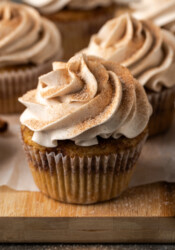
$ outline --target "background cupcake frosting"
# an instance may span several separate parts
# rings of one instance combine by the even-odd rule
[[[10,2],[2,2],[0,5],[1,19],[0,26],[1,30],[0,41],[0,65],[1,67],[10,65],[30,63],[39,64],[46,62],[52,58],[57,54],[59,54],[58,57],[62,53],[61,48],[61,37],[54,24],[48,20],[40,16],[37,11],[32,8],[22,5],[17,4]]]
[[[30,91],[19,100],[28,108],[21,116],[21,123],[30,128],[34,132],[33,140],[42,146],[53,147],[57,145],[57,140],[62,140],[71,139],[78,145],[87,146],[98,144],[97,135],[107,139],[111,136],[117,139],[120,135],[124,135],[129,138],[133,138],[140,134],[147,125],[151,112],[151,108],[144,91],[142,87],[137,81],[133,79],[128,70],[115,64],[103,61],[94,57],[88,57],[81,55],[73,58],[67,63],[58,63],[54,64],[54,70],[46,75],[40,77],[37,90]]]
[[[149,22],[136,20],[127,14],[123,14],[123,15],[106,23],[97,34],[92,37],[88,48],[83,51],[86,53],[92,55],[100,56],[106,59],[115,61],[129,68],[132,74],[138,79],[141,84],[150,89],[156,91],[160,91],[164,87],[172,87],[174,84],[175,73],[174,69],[175,65],[174,61],[175,59],[175,37],[170,32],[160,29]]]
[[[139,0],[141,1],[133,2],[131,3],[131,7],[135,9],[135,11],[133,14],[133,16],[139,19],[149,19],[159,26],[163,26],[170,25],[174,20],[175,22],[175,0]],[[173,28],[175,34],[175,23],[172,28]]]
[[[83,9],[81,10],[91,9],[95,8],[99,6],[106,6],[110,5],[113,1],[113,0],[75,0],[37,0],[39,1],[33,0],[23,0],[24,2],[33,6],[37,8],[43,13],[47,13],[47,14],[56,12],[64,8],[65,7],[67,7],[71,9]]]

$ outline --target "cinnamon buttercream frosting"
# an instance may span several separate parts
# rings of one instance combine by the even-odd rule
[[[121,64],[129,68],[131,72],[139,81],[142,85],[151,90],[158,92],[164,87],[172,87],[175,83],[175,37],[171,33],[156,26],[152,23],[147,21],[140,21],[135,19],[128,14],[124,14],[107,22],[96,35],[92,36],[90,43],[87,49],[84,50],[84,53],[91,55],[99,56],[107,60],[111,60]]]
[[[60,56],[62,51],[61,50],[61,37],[59,32],[55,25],[50,21],[40,16],[38,12],[34,9],[25,5],[8,2],[2,2],[0,5],[0,67],[11,65],[33,63],[37,65],[46,62],[50,60],[57,55]]]
[[[70,9],[74,9],[87,10],[102,6],[103,7],[108,6],[113,3],[114,0],[36,0],[23,0],[24,2],[33,6],[39,9],[40,11],[41,12],[47,14],[54,13],[61,10],[66,7]]]
[[[89,146],[98,144],[97,136],[104,138],[112,137],[116,139],[122,135],[129,138],[133,138],[140,134],[146,128],[152,110],[143,87],[135,80],[127,69],[113,62],[109,62],[102,59],[81,54],[74,57],[66,63],[57,62],[53,64],[53,71],[40,77],[37,89],[30,91],[18,100],[27,107],[20,119],[21,123],[34,132],[32,140],[41,145],[48,147],[53,147],[57,146],[57,140],[73,140],[77,145],[84,146]]]
[[[171,29],[174,33],[175,35],[175,0],[142,0],[135,2],[131,3],[131,7],[135,10],[133,14],[134,17],[140,19],[149,19],[153,21],[156,25],[163,27],[167,27],[171,32]]]

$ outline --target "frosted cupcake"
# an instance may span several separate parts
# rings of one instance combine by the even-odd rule
[[[116,197],[122,193],[127,187],[132,175],[135,165],[147,136],[147,125],[152,110],[143,87],[135,80],[127,69],[117,64],[99,59],[99,58],[81,55],[72,58],[68,63],[53,63],[53,71],[40,77],[37,89],[31,91],[19,99],[27,108],[20,118],[22,137],[29,164],[31,170],[35,181],[40,190],[49,197],[63,202],[85,204],[94,203],[111,199]]]
[[[23,1],[37,8],[42,14],[55,23],[62,34],[64,51],[64,60],[67,60],[77,52],[87,46],[90,38],[92,34],[96,33],[103,24],[109,19],[114,18],[115,8],[115,4],[113,4],[113,0],[42,0],[38,1],[34,0],[25,0]]]
[[[158,134],[167,130],[170,126],[172,122],[174,113],[175,83],[175,37],[169,32],[159,28],[150,22],[146,21],[140,21],[133,18],[129,14],[124,14],[117,18],[113,19],[106,23],[96,35],[92,36],[90,43],[87,49],[83,52],[90,55],[100,56],[104,58],[121,64],[129,68],[131,72],[145,88],[149,99],[153,107],[153,114],[149,124],[150,135]]]
[[[135,11],[134,10],[133,15],[135,18],[142,19],[148,19],[152,21],[157,25],[166,29],[170,31],[175,35],[175,0],[140,0],[139,2],[133,3],[132,2],[131,6]]]
[[[18,97],[20,96],[29,90],[36,87],[38,76],[47,72],[50,71],[52,61],[60,58],[62,51],[60,34],[54,24],[48,20],[40,16],[38,12],[34,9],[21,4],[16,4],[9,2],[4,2],[0,4],[1,21],[0,19],[0,113],[13,113],[23,111],[23,106],[18,101]]]

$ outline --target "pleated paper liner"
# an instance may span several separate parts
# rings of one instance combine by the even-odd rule
[[[90,204],[109,200],[118,197],[127,188],[135,167],[136,163],[146,139],[147,134],[145,133],[141,140],[136,145],[119,152],[105,155],[93,156],[79,156],[75,154],[74,156],[64,155],[62,153],[50,152],[46,152],[42,150],[37,150],[33,147],[24,143],[25,151],[27,155],[29,165],[35,182],[39,189],[46,195],[56,200],[67,203],[82,204]]]
[[[169,129],[172,124],[174,115],[175,107],[174,105],[175,101],[175,87],[174,87],[167,89],[167,88],[162,91],[157,93],[153,92],[147,92],[148,98],[153,108],[153,113],[150,119],[149,126],[149,136],[153,136],[165,132]]]

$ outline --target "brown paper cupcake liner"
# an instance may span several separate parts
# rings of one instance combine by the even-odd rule
[[[35,182],[38,187],[45,195],[62,202],[78,204],[90,204],[109,200],[117,197],[126,189],[134,171],[135,165],[147,136],[147,134],[145,134],[141,141],[133,147],[126,150],[111,154],[98,156],[81,156],[76,155],[72,157],[60,153],[50,152],[50,153],[37,150],[30,146],[24,143],[24,147],[32,174]]]
[[[166,89],[165,89],[162,91],[157,93],[153,92],[149,92],[147,91],[148,98],[153,108],[153,113],[150,119],[149,126],[148,125],[149,131],[149,136],[153,136],[165,132],[171,127],[173,120],[175,108],[174,104],[175,100],[175,87],[172,88]]]
[[[18,113],[23,111],[24,110],[24,106],[18,102],[18,98],[28,91],[32,89],[36,88],[38,81],[38,77],[41,75],[46,73],[50,71],[52,67],[52,63],[54,59],[53,59],[49,61],[48,62],[38,66],[25,66],[22,68],[6,70],[2,71],[0,75],[0,113],[3,114]]]
[[[106,13],[106,14],[98,16],[97,17],[93,16],[93,18],[78,20],[74,20],[66,21],[56,20],[52,19],[60,31],[62,35],[63,44],[64,52],[63,60],[67,61],[68,60],[79,51],[88,46],[91,36],[99,31],[99,30],[106,21],[114,17],[114,13]]]

